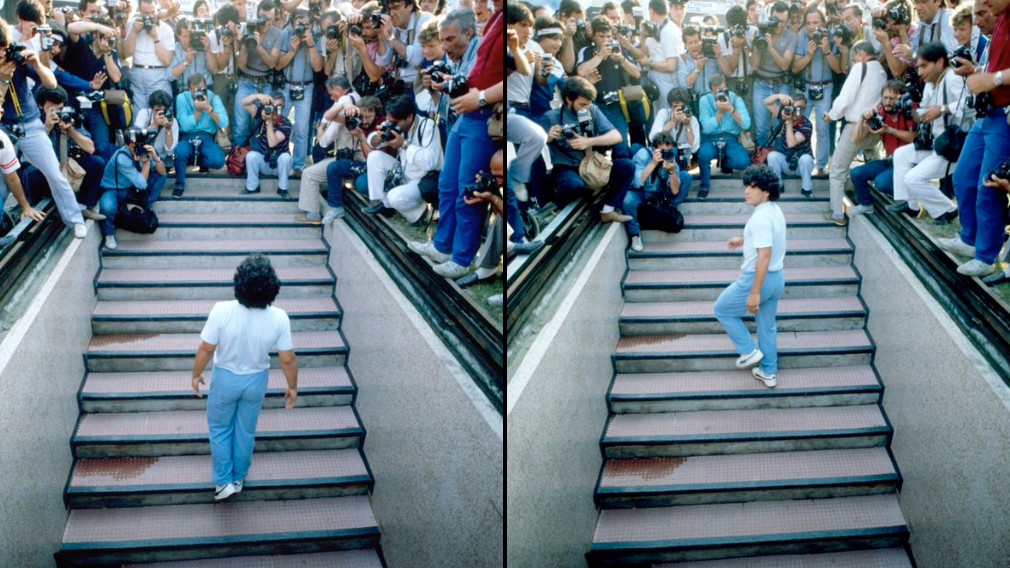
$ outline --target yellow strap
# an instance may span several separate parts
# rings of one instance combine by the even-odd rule
[[[13,88],[13,85],[9,85],[8,92],[11,96],[12,103],[15,109],[16,114],[20,118],[23,114],[20,105],[19,100],[16,93],[16,89]]]

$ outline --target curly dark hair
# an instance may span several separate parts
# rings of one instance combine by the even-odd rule
[[[234,276],[234,286],[235,296],[240,304],[248,308],[263,309],[273,303],[279,293],[281,284],[268,258],[260,253],[256,253],[246,258],[238,267]]]
[[[777,201],[780,194],[780,186],[778,178],[771,168],[763,164],[748,166],[743,173],[743,181],[744,185],[752,185],[769,194],[769,201]]]

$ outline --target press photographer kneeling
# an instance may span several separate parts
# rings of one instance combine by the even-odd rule
[[[130,218],[130,207],[140,206],[149,214],[152,206],[158,199],[167,179],[166,166],[153,147],[153,139],[154,133],[144,129],[131,128],[126,131],[124,138],[125,146],[118,149],[106,166],[101,185],[104,192],[100,201],[100,212],[107,217],[100,224],[106,248],[114,250],[118,247],[114,234],[116,225],[127,230],[134,230],[138,227],[127,226],[123,223]],[[147,227],[145,232],[153,232],[153,227]]]
[[[636,155],[634,159],[635,174],[632,184],[623,201],[623,209],[631,219],[624,225],[631,242],[631,249],[635,252],[641,252],[645,249],[640,236],[638,217],[639,206],[646,200],[661,195],[672,198],[666,201],[675,208],[683,202],[689,191],[692,179],[687,169],[686,156],[677,149],[673,136],[667,132],[662,132],[654,137],[651,150],[643,148]]]
[[[571,77],[560,91],[564,105],[545,114],[539,122],[547,133],[553,166],[552,176],[555,183],[556,201],[563,205],[587,193],[589,189],[605,189],[606,197],[600,218],[605,222],[628,222],[632,217],[617,212],[616,208],[621,205],[631,184],[634,167],[628,156],[630,151],[622,140],[620,133],[592,102],[597,96],[596,89],[587,81],[579,77]],[[609,147],[614,147],[608,173],[608,163],[602,154]]]

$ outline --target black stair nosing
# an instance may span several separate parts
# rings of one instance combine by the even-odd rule
[[[714,315],[703,315],[667,316],[655,316],[647,315],[619,316],[619,324],[645,324],[668,323],[697,323],[716,322],[717,320]],[[779,313],[775,316],[778,321],[787,320],[804,320],[813,319],[866,317],[869,311],[865,308],[860,310],[828,310],[820,312]],[[749,314],[741,318],[745,321],[754,321],[755,317]]]
[[[647,251],[640,252],[628,251],[628,260],[641,260],[687,258],[726,258],[741,257],[740,251],[725,250],[707,251]],[[787,250],[786,257],[807,256],[814,256],[848,254],[854,254],[855,250],[852,246],[847,248],[829,247],[815,249]]]
[[[705,443],[718,444],[745,442],[760,442],[816,439],[820,440],[839,439],[868,436],[891,436],[892,430],[889,425],[851,428],[763,432],[675,435],[615,436],[608,437],[605,433],[600,443],[602,450],[613,447],[626,447],[648,445],[687,444]]]
[[[171,358],[192,358],[194,354],[193,350],[177,351],[103,351],[93,352],[89,350],[85,354],[86,359],[128,359],[143,358],[147,359],[154,358],[160,359]],[[349,353],[349,348],[346,344],[342,346],[303,348],[295,347],[294,351],[297,356],[344,355]],[[271,357],[277,356],[277,352],[273,351],[269,353]]]
[[[354,537],[380,537],[379,525],[347,529],[282,532],[267,534],[220,535],[199,537],[192,536],[175,538],[120,541],[91,541],[79,543],[61,543],[58,555],[70,552],[107,551],[123,551],[148,552],[219,547],[225,545],[257,544],[261,545],[304,542],[309,541],[339,541]]]
[[[840,487],[860,487],[884,484],[898,481],[900,477],[896,471],[892,473],[869,475],[855,475],[824,478],[820,477],[797,479],[783,479],[760,481],[748,480],[720,483],[672,484],[657,486],[641,486],[633,485],[604,487],[596,486],[594,498],[598,505],[605,499],[615,497],[652,497],[662,495],[686,495],[717,492],[724,493],[737,493],[766,490],[802,489],[806,488],[817,489]]]
[[[119,402],[188,399],[194,396],[191,389],[182,389],[175,391],[154,391],[142,393],[123,392],[113,393],[81,393],[80,400],[87,402]],[[299,387],[298,396],[352,395],[356,393],[357,388],[353,385],[318,387]],[[267,389],[265,398],[283,398],[285,390],[281,388]]]
[[[179,281],[167,282],[133,281],[122,280],[118,281],[104,281],[96,280],[96,288],[185,288],[234,287],[234,282],[230,280],[210,281]],[[337,280],[333,277],[328,278],[300,279],[281,279],[281,287],[310,286],[325,286],[334,285]]]
[[[746,224],[746,219],[742,222],[724,222],[720,223],[710,222],[692,222],[692,219],[707,216],[704,214],[694,214],[685,216],[685,222],[683,230],[700,229],[713,229],[744,228]],[[832,222],[821,219],[817,220],[789,221],[787,216],[787,224],[788,228],[830,228],[845,229],[845,227],[841,227]],[[720,215],[711,215],[714,216],[722,216]],[[739,215],[743,217],[747,215]]]
[[[613,403],[681,401],[708,400],[718,400],[722,399],[733,400],[757,398],[780,398],[806,396],[863,394],[880,394],[884,391],[880,384],[868,384],[866,385],[835,387],[804,387],[726,391],[703,391],[684,393],[665,393],[607,394],[608,404]]]
[[[143,314],[105,314],[103,315],[92,315],[92,322],[103,323],[163,322],[177,322],[206,321],[208,314],[161,314],[157,315]],[[341,319],[344,313],[338,308],[331,311],[293,312],[287,312],[290,320],[336,319]]]
[[[68,497],[117,497],[126,494],[130,495],[143,494],[161,494],[166,495],[207,491],[210,482],[197,483],[155,484],[120,486],[105,486],[67,487],[66,492]],[[249,479],[244,483],[243,491],[264,491],[293,488],[302,489],[324,488],[328,487],[365,485],[371,488],[373,481],[368,474],[325,477],[299,478],[254,481]]]
[[[218,229],[255,228],[269,229],[286,228],[314,228],[322,230],[320,225],[301,223],[294,221],[255,221],[213,222],[175,221],[168,220],[159,222],[159,228],[185,228]]]
[[[178,443],[209,443],[208,433],[200,433],[182,434],[165,434],[123,435],[82,436],[74,435],[71,439],[71,444],[73,448],[110,444],[125,446],[160,445]],[[336,438],[364,438],[365,429],[360,425],[355,427],[319,430],[294,430],[279,432],[256,432],[255,441],[310,440]]]
[[[251,248],[243,249],[207,250],[157,250],[153,251],[137,250],[125,250],[119,249],[112,251],[106,248],[102,252],[103,258],[128,257],[156,257],[179,256],[247,256],[254,253],[261,253],[268,256],[324,255],[330,252],[328,248],[322,246],[314,249],[279,249],[264,251]]]
[[[628,290],[673,289],[695,289],[719,287],[725,287],[737,280],[727,280],[700,282],[674,283],[655,282],[653,283],[631,283],[623,282],[621,286]],[[794,281],[786,280],[785,287],[807,287],[822,286],[845,285],[859,285],[861,280],[857,277],[846,277],[842,278]]]
[[[612,358],[616,361],[680,360],[697,359],[711,359],[734,358],[740,355],[731,349],[723,351],[670,353],[658,352],[636,353],[615,353]],[[872,354],[876,351],[871,344],[866,346],[802,348],[779,348],[777,352],[779,357],[816,356]]]

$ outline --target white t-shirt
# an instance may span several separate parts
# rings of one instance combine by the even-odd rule
[[[273,351],[288,351],[293,349],[289,317],[281,308],[270,306],[264,309],[251,309],[241,305],[237,300],[215,303],[201,334],[201,339],[205,342],[217,346],[214,355],[214,365],[240,375],[248,375],[269,369],[270,363],[269,354]]]
[[[167,131],[163,128],[159,128],[153,145],[157,153],[163,157],[172,152],[176,146],[179,140],[179,125],[178,120],[173,120],[170,127],[173,142],[171,146],[167,146]],[[135,116],[134,127],[144,129],[148,127],[152,122],[152,109],[145,108],[138,111]]]
[[[507,100],[511,102],[526,103],[530,103],[530,95],[534,78],[533,76],[536,72],[533,61],[529,61],[532,72],[530,76],[513,73],[506,78]],[[543,48],[537,43],[531,40],[526,44],[526,51],[531,51],[543,54]]]
[[[663,62],[670,58],[679,57],[685,50],[682,37],[682,33],[678,27],[672,23],[661,24],[663,27],[660,33],[660,37],[658,41],[652,37],[646,38],[645,45],[648,51],[649,57],[652,62]]]
[[[782,211],[775,202],[768,201],[758,206],[745,226],[743,251],[744,261],[741,267],[742,272],[754,272],[756,268],[757,256],[757,249],[771,247],[772,251],[768,271],[775,272],[782,270],[786,251],[786,225]]]
[[[157,58],[157,55],[154,40],[149,33],[141,29],[138,33],[135,43],[135,49],[133,57],[134,66],[143,66],[168,67]],[[171,27],[165,22],[158,23],[158,38],[164,48],[170,53],[174,52],[176,43],[175,40],[175,35]],[[133,20],[131,20],[128,28],[127,37],[133,34]]]

